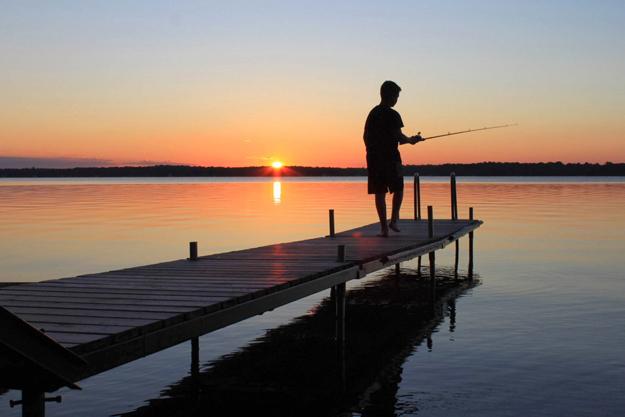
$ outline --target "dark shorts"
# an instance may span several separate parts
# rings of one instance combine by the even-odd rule
[[[367,156],[368,184],[368,194],[372,194],[403,191],[404,185],[404,180],[402,170],[402,165],[401,161],[375,159]]]

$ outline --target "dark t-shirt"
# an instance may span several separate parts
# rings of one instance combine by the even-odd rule
[[[398,149],[399,139],[396,134],[397,130],[403,127],[403,122],[399,113],[393,109],[387,106],[377,105],[370,112],[366,120],[363,137],[365,142],[367,153],[367,159],[375,159],[379,161],[401,161],[400,153]]]

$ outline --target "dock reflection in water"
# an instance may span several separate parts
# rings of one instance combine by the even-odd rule
[[[125,417],[146,416],[253,415],[259,414],[277,416],[329,416],[346,415],[379,416],[396,414],[397,392],[404,362],[417,347],[425,343],[428,349],[433,349],[431,334],[447,317],[452,332],[456,324],[456,299],[477,283],[477,279],[453,278],[453,270],[438,269],[436,292],[432,291],[424,268],[424,278],[419,278],[415,270],[402,269],[399,277],[393,271],[347,292],[347,337],[343,363],[334,340],[334,305],[331,299],[326,299],[307,315],[295,319],[290,323],[268,331],[265,335],[241,350],[206,365],[198,375],[193,373],[164,390],[160,398],[149,400],[146,406],[120,415]]]

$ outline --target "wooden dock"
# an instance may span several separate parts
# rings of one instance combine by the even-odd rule
[[[470,234],[469,272],[472,272],[472,232],[483,223],[478,220],[457,218],[452,208],[451,220],[416,219],[399,221],[400,232],[385,238],[376,236],[379,230],[378,223],[336,233],[332,220],[330,236],[198,257],[192,248],[190,258],[156,264],[28,284],[6,286],[0,289],[0,387],[22,390],[23,415],[43,416],[44,394],[64,386],[76,387],[75,382],[188,340],[194,341],[194,356],[198,356],[196,337],[332,287],[337,299],[337,321],[339,328],[344,322],[345,308],[344,303],[345,283],[399,262],[429,254],[433,274],[434,252]],[[337,330],[339,341],[344,333],[344,327]]]

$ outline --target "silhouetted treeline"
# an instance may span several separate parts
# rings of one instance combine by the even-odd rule
[[[404,175],[412,175],[417,172],[421,175],[430,176],[445,176],[454,171],[458,176],[625,176],[625,163],[612,163],[608,162],[604,164],[551,162],[545,163],[523,163],[484,162],[469,164],[415,165],[408,165],[404,167]],[[38,168],[6,169],[0,169],[0,177],[22,178],[43,177],[202,177],[235,177],[272,176],[276,173],[271,167],[210,167],[175,165],[158,165],[138,167],[103,167],[60,169]],[[366,168],[344,168],[291,166],[282,168],[280,176],[366,176]]]

